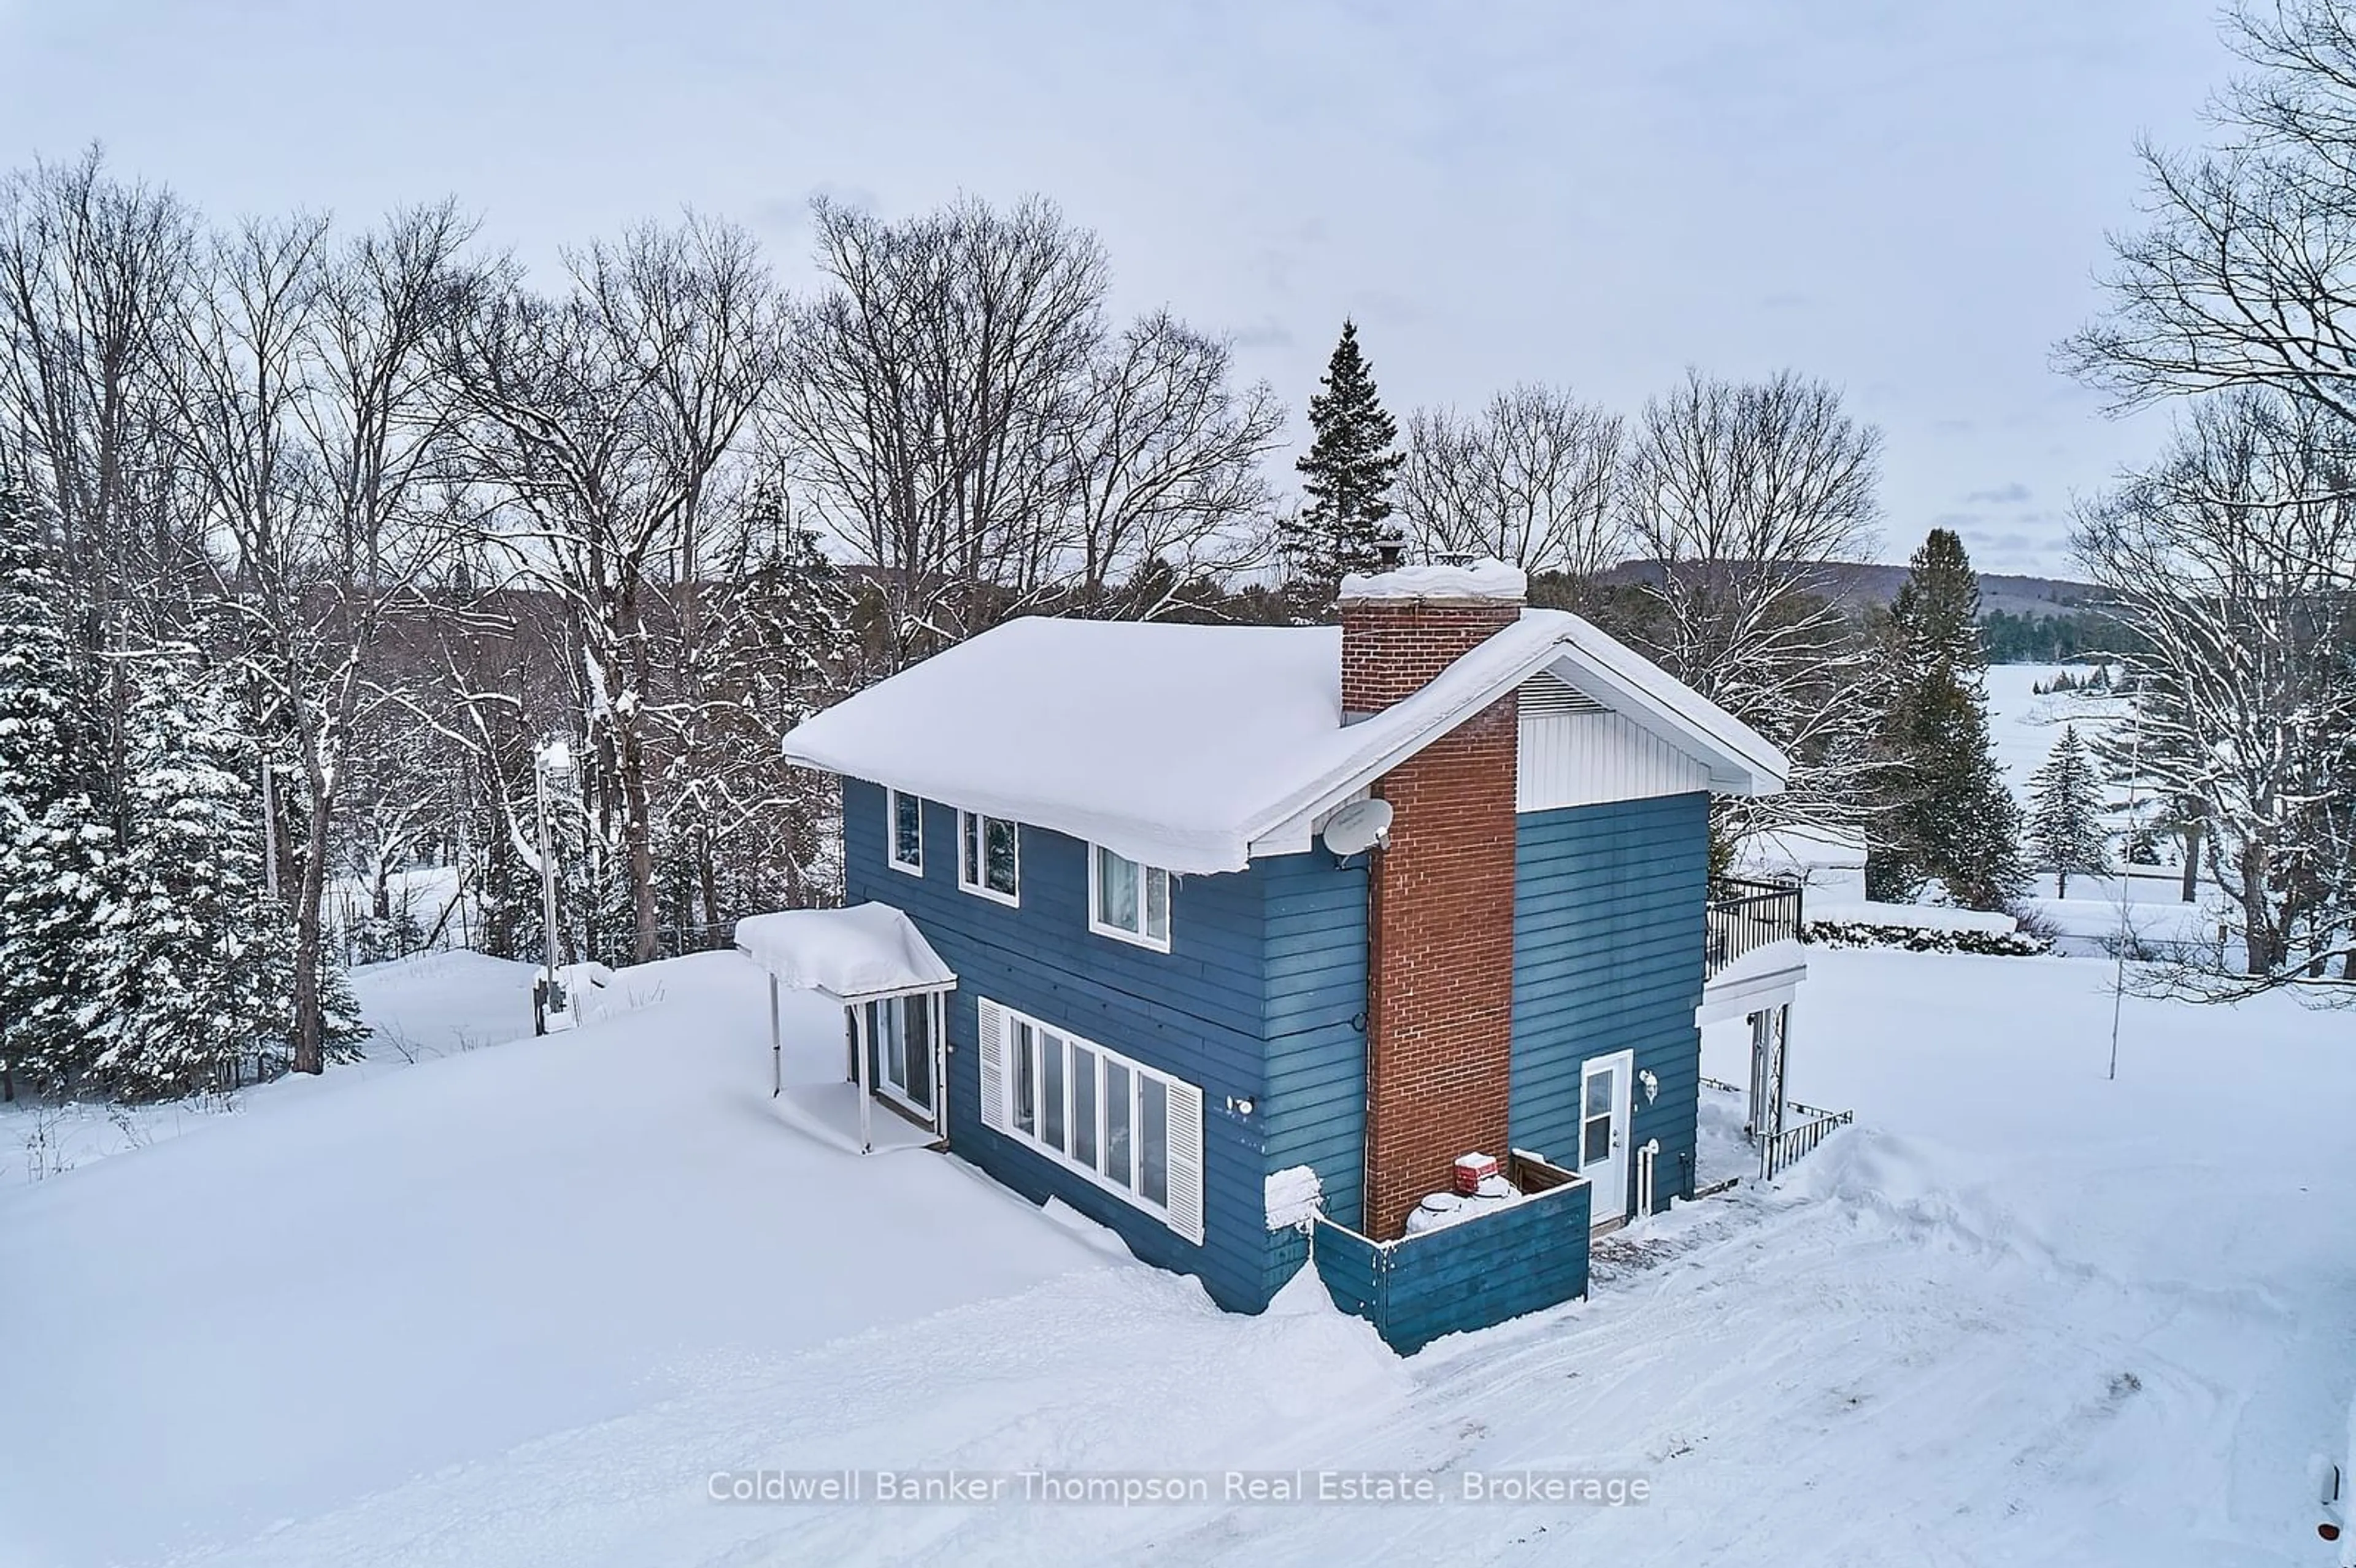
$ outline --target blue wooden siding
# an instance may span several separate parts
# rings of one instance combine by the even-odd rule
[[[1628,1168],[1633,1180],[1635,1147],[1656,1136],[1663,1147],[1655,1171],[1657,1205],[1690,1188],[1697,1109],[1700,1036],[1693,1019],[1703,987],[1708,797],[1693,794],[1521,815],[1517,830],[1511,1140],[1565,1166],[1576,1168],[1581,1063],[1592,1057],[1633,1050],[1636,1070],[1656,1074],[1660,1093],[1650,1105],[1634,1091]]]
[[[1311,853],[1259,862],[1255,868],[1264,891],[1266,1096],[1262,1115],[1268,1171],[1305,1165],[1315,1168],[1323,1186],[1325,1214],[1345,1225],[1359,1226],[1363,1201],[1365,1096],[1368,890],[1364,859],[1338,868],[1328,855]],[[1299,1254],[1287,1251],[1272,1260],[1271,1293],[1298,1267]]]
[[[1332,1104],[1330,1058],[1342,1054],[1364,996],[1364,872],[1335,872],[1329,858],[1305,855],[1263,860],[1242,873],[1183,878],[1173,883],[1171,952],[1164,954],[1089,932],[1087,845],[1029,825],[1021,827],[1019,908],[963,892],[957,884],[957,813],[951,805],[924,803],[924,875],[914,877],[885,863],[886,792],[872,783],[844,782],[845,885],[848,901],[879,900],[905,911],[961,979],[949,1008],[949,1125],[952,1148],[1033,1201],[1054,1196],[1117,1232],[1147,1262],[1198,1275],[1222,1306],[1257,1311],[1291,1270],[1300,1239],[1266,1232],[1263,1180],[1270,1169],[1314,1159],[1353,1136],[1284,1105],[1297,1086],[1304,1107]],[[984,996],[1201,1087],[1204,1096],[1205,1241],[1199,1245],[1034,1148],[981,1126],[976,1000]],[[1358,969],[1355,1001],[1314,933],[1324,923],[1339,926],[1345,945],[1354,877]],[[1252,1115],[1230,1109],[1231,1100],[1252,1100]]]
[[[1369,1320],[1390,1346],[1407,1355],[1446,1334],[1482,1328],[1582,1296],[1588,1291],[1590,1187],[1582,1182],[1568,1184],[1482,1218],[1388,1243],[1376,1243],[1350,1230],[1321,1222],[1314,1228],[1314,1259],[1321,1278],[1338,1306]]]

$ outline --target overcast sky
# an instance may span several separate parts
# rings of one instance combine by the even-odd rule
[[[762,233],[789,283],[808,278],[806,200],[823,191],[901,216],[967,190],[998,200],[1042,191],[1106,240],[1122,307],[1162,305],[1236,337],[1247,367],[1302,409],[1344,314],[1355,315],[1389,406],[1476,401],[1515,379],[1545,379],[1630,411],[1688,365],[1739,377],[1791,366],[1835,382],[1887,435],[1885,556],[1901,560],[1934,523],[1960,528],[1983,571],[2064,571],[2068,506],[2157,443],[2157,420],[2118,423],[2049,367],[2051,343],[2095,310],[2104,232],[2135,218],[2134,139],[2197,140],[2203,100],[2229,70],[2209,0],[1976,0],[1943,6],[1814,0],[1537,0],[1523,5],[1043,2],[795,5],[759,0],[368,5],[147,0],[0,0],[0,141],[14,164],[103,141],[119,167],[168,183],[218,215],[309,205],[355,218],[451,191],[485,219],[485,238],[552,266],[561,245],[691,204]]]

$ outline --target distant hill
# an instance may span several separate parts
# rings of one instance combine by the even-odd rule
[[[2029,618],[2069,615],[2100,598],[2100,590],[2094,584],[2068,580],[1983,572],[1980,576],[1983,613],[2002,613]],[[1907,577],[1907,567],[1882,563],[1855,563],[1829,569],[1842,601],[1855,608],[1889,604]],[[1663,574],[1663,564],[1656,560],[1627,560],[1606,574],[1606,581],[1620,582],[1657,581]]]

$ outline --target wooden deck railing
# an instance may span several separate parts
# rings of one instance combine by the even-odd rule
[[[1726,966],[1751,952],[1772,943],[1799,938],[1802,921],[1802,888],[1796,883],[1724,878],[1712,883],[1707,904],[1706,979],[1716,977]]]

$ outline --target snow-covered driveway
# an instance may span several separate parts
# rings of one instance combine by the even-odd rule
[[[1123,1262],[948,1162],[920,1154],[865,1164],[787,1144],[733,1081],[761,1082],[763,1014],[718,959],[669,972],[665,1002],[563,1043],[471,1053],[205,1133],[224,1153],[175,1166],[162,1145],[0,1200],[0,1336],[59,1345],[61,1360],[1,1387],[0,1537],[44,1563],[182,1550],[232,1563],[2294,1563],[2310,1556],[2299,1465],[2339,1429],[2356,1375],[2356,1027],[2279,1002],[2220,1013],[2128,1001],[2120,1082],[2104,1082],[2110,1005],[2099,963],[1819,952],[1794,1038],[1796,1092],[1861,1114],[1779,1189],[1689,1207],[1644,1235],[1652,1266],[1612,1266],[1590,1301],[1396,1360],[1362,1326],[1307,1299],[1258,1320],[1218,1315],[1188,1283]],[[1655,1497],[1642,1507],[825,1507],[712,1503],[712,1470],[955,1467],[983,1470],[1356,1467],[1441,1475],[1530,1467],[1647,1474]],[[227,1246],[234,1266],[210,1266],[200,1241],[120,1244],[163,1211],[162,1188],[205,1212],[337,1165],[400,1159],[406,1185],[362,1169],[342,1179],[420,1210],[399,1223],[373,1198],[348,1221],[397,1242],[380,1261],[304,1239],[337,1204]],[[519,1260],[486,1259],[465,1184],[430,1174],[450,1162],[520,1186],[536,1223]],[[335,1371],[332,1357],[273,1354],[266,1327],[297,1307],[362,1367],[392,1326],[363,1304],[391,1291],[412,1316],[390,1370]],[[440,1359],[491,1371],[480,1395],[422,1413],[397,1385]],[[213,1490],[131,1491],[80,1462],[198,1466]],[[125,1381],[114,1336],[159,1322],[166,1343]],[[749,1183],[771,1185],[718,1213],[663,1220],[663,1201],[714,1200]],[[496,1356],[539,1316],[555,1341],[501,1371]],[[641,1099],[626,1112],[550,1074],[588,1073]],[[823,1203],[777,1202],[786,1180],[828,1184]],[[225,1368],[221,1322],[258,1324]],[[441,1156],[406,1164],[403,1119]],[[354,1435],[391,1422],[401,1452]],[[550,1208],[569,1186],[588,1200],[577,1215]],[[643,1276],[610,1304],[583,1293]]]

